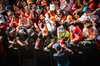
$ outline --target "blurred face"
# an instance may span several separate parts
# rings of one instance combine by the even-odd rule
[[[62,14],[59,14],[58,17],[61,18],[62,16]]]
[[[42,14],[40,17],[40,18],[42,22],[45,22],[45,18]]]
[[[88,28],[88,30],[90,33],[93,29],[92,28]]]
[[[40,14],[42,13],[42,10],[38,10],[37,13]]]
[[[50,10],[49,7],[46,7],[47,11]]]
[[[80,16],[79,15],[75,15],[75,17],[77,20]]]
[[[34,12],[36,7],[34,6],[33,6],[32,9]]]
[[[12,18],[13,14],[11,12],[9,13],[8,14],[9,18]]]
[[[16,5],[14,8],[15,11],[18,11],[19,9]]]

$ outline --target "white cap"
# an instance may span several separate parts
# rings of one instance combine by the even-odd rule
[[[50,10],[55,10],[55,5],[53,4],[50,5]]]
[[[62,24],[60,27],[60,32],[64,32],[64,28]]]
[[[87,17],[85,16],[83,16],[78,19],[79,21],[83,21],[87,20]]]
[[[70,30],[72,30],[74,26],[75,25],[71,25],[70,28]]]

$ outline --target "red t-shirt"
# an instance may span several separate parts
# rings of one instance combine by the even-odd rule
[[[16,28],[17,27],[14,23],[12,26],[12,28]],[[10,25],[12,19],[10,19],[9,21],[8,19],[8,24]],[[14,22],[18,23],[18,19],[15,19]]]
[[[74,39],[75,41],[79,41],[83,39],[83,35],[81,31],[80,34],[74,34]]]

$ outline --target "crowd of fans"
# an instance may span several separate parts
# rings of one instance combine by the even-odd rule
[[[0,25],[0,45],[2,48],[2,44],[3,44],[8,41],[9,45],[8,48],[12,48],[14,44],[18,44],[21,46],[26,46],[26,47],[30,44],[29,42],[30,36],[33,40],[34,38],[35,47],[33,48],[38,49],[40,48],[37,46],[43,45],[47,38],[51,40],[47,40],[48,44],[44,49],[45,50],[46,50],[52,46],[53,46],[54,43],[59,42],[61,46],[66,48],[65,46],[68,44],[74,43],[82,41],[90,41],[90,42],[94,41],[97,46],[100,46],[100,25],[100,1],[98,0],[35,0],[26,0],[18,1],[16,0],[14,4],[6,4],[4,5],[1,1],[0,4]],[[57,37],[57,41],[55,37],[55,35]]]

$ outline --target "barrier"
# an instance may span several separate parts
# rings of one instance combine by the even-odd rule
[[[10,53],[9,56],[11,58],[13,58],[8,60],[12,60],[14,62],[15,60],[15,63],[14,64],[18,66],[22,66],[23,59],[27,57],[28,59],[29,57],[34,60],[34,66],[57,66],[56,63],[57,62],[53,59],[53,55],[56,51],[54,49],[50,48],[49,49],[48,51],[44,51],[43,48],[45,46],[39,46],[40,50],[35,50],[34,47],[34,43],[29,46],[29,50],[26,50],[26,47],[22,47],[19,45],[18,44],[13,47],[15,48],[8,49],[10,50],[6,53]],[[70,62],[70,66],[88,66],[93,65],[91,66],[95,65],[95,66],[99,65],[99,61],[98,61],[100,58],[100,52],[98,48],[98,47],[95,46],[95,44],[91,44],[91,47],[90,45],[84,46],[76,46],[78,45],[74,46],[69,46],[70,49],[73,50],[74,54],[69,56]],[[29,52],[31,52],[31,57],[29,53]]]

